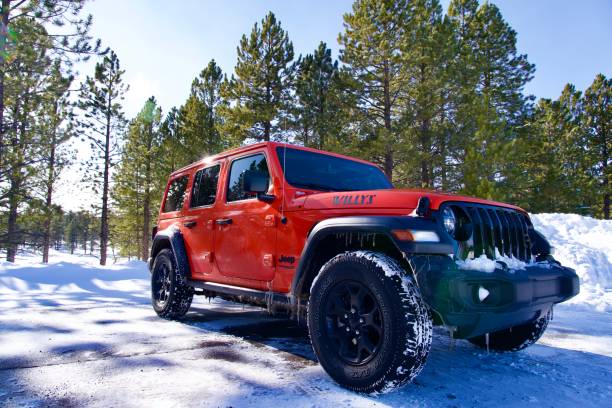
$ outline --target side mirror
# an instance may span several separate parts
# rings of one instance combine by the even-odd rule
[[[269,185],[269,176],[262,172],[250,170],[246,170],[243,176],[243,190],[249,193],[264,194],[268,191]]]
[[[268,203],[274,202],[275,196],[267,194],[269,187],[270,180],[269,176],[265,173],[251,170],[247,170],[244,174],[243,179],[243,188],[245,192],[251,193],[255,193],[258,200]]]

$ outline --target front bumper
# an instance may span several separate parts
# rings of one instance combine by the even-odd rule
[[[533,320],[546,313],[553,305],[567,300],[579,293],[579,280],[574,270],[551,261],[530,265],[520,270],[511,270],[500,265],[493,273],[461,269],[449,256],[433,255],[417,255],[408,257],[417,279],[423,297],[442,323],[454,331],[453,335],[458,338],[469,338],[515,326]]]

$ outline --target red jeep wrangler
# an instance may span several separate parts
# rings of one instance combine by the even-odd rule
[[[209,157],[177,171],[170,176],[154,235],[149,266],[152,273],[152,304],[159,317],[178,320],[188,312],[194,293],[266,307],[273,312],[287,312],[293,317],[307,322],[312,345],[321,365],[331,377],[344,387],[363,392],[384,391],[412,380],[423,367],[431,345],[433,324],[443,325],[454,338],[464,338],[478,346],[500,351],[518,351],[538,341],[551,318],[553,305],[571,298],[580,291],[576,272],[559,264],[552,256],[549,243],[533,227],[525,210],[506,204],[429,191],[395,189],[379,168],[365,161],[302,147],[269,142],[247,146]]]

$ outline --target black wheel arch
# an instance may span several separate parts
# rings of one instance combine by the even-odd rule
[[[175,227],[170,227],[166,229],[158,231],[153,239],[151,251],[151,256],[149,260],[149,269],[151,272],[155,258],[162,249],[169,248],[173,254],[179,273],[186,278],[191,278],[191,272],[188,260],[187,253],[183,237],[179,229]]]
[[[291,286],[291,295],[294,306],[298,306],[308,297],[311,284],[321,267],[329,260],[339,253],[351,250],[368,249],[384,253],[394,258],[407,270],[411,270],[404,255],[414,253],[431,253],[446,254],[454,252],[451,241],[445,241],[443,235],[438,233],[441,242],[433,243],[422,243],[407,241],[401,241],[394,237],[391,231],[404,229],[437,231],[438,227],[434,219],[429,218],[402,216],[350,216],[344,217],[330,218],[320,222],[311,229],[302,252]]]

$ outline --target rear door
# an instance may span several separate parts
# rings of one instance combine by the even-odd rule
[[[275,270],[276,226],[279,198],[270,203],[258,200],[256,196],[243,190],[242,181],[244,174],[247,170],[254,170],[265,173],[270,174],[267,158],[263,150],[262,151],[231,159],[228,165],[226,181],[224,203],[218,205],[215,217],[215,262],[221,274],[225,276],[258,281],[270,281],[274,278]],[[274,190],[270,183],[269,190]]]
[[[195,172],[191,187],[190,200],[185,210],[181,228],[188,255],[193,279],[204,278],[213,271],[213,261],[214,229],[213,218],[214,206],[217,198],[218,184],[221,167],[221,163],[213,163]]]
[[[187,193],[187,188],[189,180],[189,174],[181,174],[175,176],[169,180],[166,190],[160,213],[158,226],[160,231],[173,225],[180,225],[180,219],[183,214],[183,208]]]

